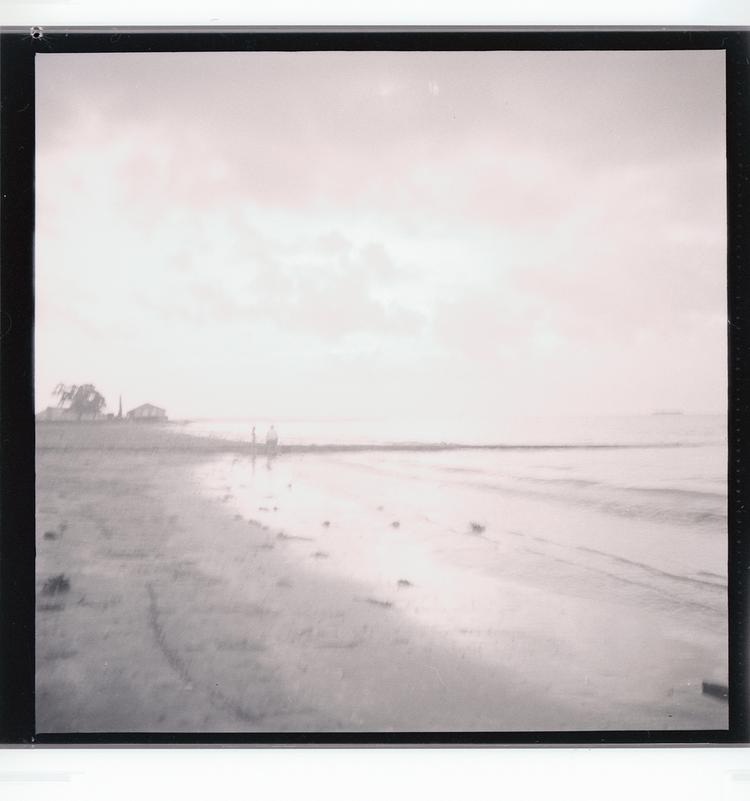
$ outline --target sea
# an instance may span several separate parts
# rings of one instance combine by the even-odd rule
[[[349,460],[387,463],[406,480],[414,471],[440,482],[471,477],[473,482],[500,490],[535,493],[595,506],[607,512],[725,530],[727,498],[727,417],[718,415],[653,414],[605,417],[525,417],[491,420],[415,420],[411,421],[363,420],[196,420],[179,424],[179,430],[188,434],[250,443],[254,426],[258,443],[262,443],[271,424],[277,429],[281,444],[303,448],[310,446],[361,448],[362,456],[350,455]],[[367,456],[367,447],[394,446],[404,449]],[[421,451],[423,447],[445,444],[451,449],[443,451]]]
[[[276,459],[275,470],[307,475],[309,482],[323,484],[338,476],[336,483],[343,495],[364,494],[369,508],[379,486],[394,485],[396,493],[406,500],[417,486],[458,498],[471,488],[475,507],[479,498],[489,503],[488,517],[494,508],[501,515],[503,497],[535,499],[561,506],[588,509],[613,519],[627,518],[647,524],[664,524],[724,543],[727,531],[727,418],[719,415],[654,414],[634,416],[560,417],[446,421],[322,420],[197,420],[175,425],[178,429],[192,435],[250,442],[254,425],[258,442],[263,442],[270,424],[278,430],[280,444],[304,448],[310,446],[333,446],[329,453],[296,453]],[[368,446],[398,446],[398,450],[368,452]],[[425,446],[447,444],[446,450],[424,450]],[[359,449],[337,451],[335,445]]]
[[[695,705],[696,682],[707,677],[726,682],[727,574],[727,419],[720,415],[658,414],[622,417],[423,421],[203,420],[173,425],[186,433],[249,443],[254,425],[258,442],[264,442],[267,428],[274,424],[281,445],[295,446],[274,456],[231,448],[196,466],[194,480],[200,491],[231,518],[256,524],[275,554],[289,560],[290,570],[351,584],[353,597],[405,615],[415,624],[483,660],[506,664],[516,658],[521,669],[549,681],[548,658],[534,659],[501,646],[510,625],[517,643],[547,642],[552,653],[566,648],[568,668],[555,668],[558,683],[567,669],[572,686],[584,672],[602,686],[596,691],[639,699],[640,685],[627,676],[660,675]]]

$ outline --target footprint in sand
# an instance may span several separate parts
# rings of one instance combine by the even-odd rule
[[[330,521],[326,520],[327,521],[323,521],[322,525],[324,526],[322,527],[330,527]]]
[[[266,650],[265,646],[258,642],[250,641],[246,639],[242,639],[238,640],[221,640],[216,643],[216,648],[218,651],[243,652],[251,651],[256,652],[261,652]]]
[[[395,529],[399,528],[400,526],[400,522],[398,521],[393,521],[391,524],[391,526]]]
[[[400,588],[405,588],[412,587],[413,585],[409,580],[401,579],[400,578],[397,582],[397,586]]]
[[[55,661],[71,659],[77,655],[79,651],[73,650],[67,650],[63,649],[57,651],[53,650],[41,655],[41,659],[44,661]]]
[[[312,554],[312,558],[323,559],[330,557],[328,556],[330,555],[326,552],[322,551],[317,551]]]
[[[364,643],[364,639],[354,639],[356,640],[342,641],[328,641],[319,643],[314,647],[321,649],[352,649],[356,648]]]

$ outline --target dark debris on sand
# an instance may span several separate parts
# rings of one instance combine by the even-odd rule
[[[389,608],[393,607],[393,603],[389,601],[384,601],[374,598],[368,597],[363,600],[367,603],[383,608]]]
[[[58,574],[47,579],[44,583],[41,591],[43,595],[53,595],[68,592],[70,589],[70,581],[68,577],[63,574]]]
[[[68,527],[67,523],[63,522],[58,525],[57,530],[48,530],[44,532],[44,539],[51,540],[62,539],[64,534]]]
[[[722,684],[708,681],[702,681],[702,693],[705,695],[711,696],[719,700],[724,701],[728,701],[728,687]]]
[[[282,531],[277,533],[277,539],[284,540],[312,541],[313,541],[313,538],[301,536],[287,534]]]

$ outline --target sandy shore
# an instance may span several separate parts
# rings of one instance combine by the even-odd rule
[[[493,579],[499,614],[526,599],[561,610],[555,632],[521,631],[516,620],[501,620],[492,630],[468,632],[465,640],[446,637],[439,623],[427,625],[407,610],[419,602],[420,587],[394,573],[377,591],[359,576],[332,572],[329,556],[346,543],[335,526],[290,531],[273,524],[273,516],[244,512],[228,494],[206,494],[195,475],[210,468],[226,445],[150,427],[41,425],[37,427],[37,728],[40,732],[163,731],[229,732],[332,731],[461,731],[652,728],[724,728],[727,706],[700,694],[700,673],[709,669],[713,641],[673,629],[673,641],[664,644],[662,631],[628,622],[638,614],[638,600],[631,593],[610,597],[608,586],[584,581],[583,595],[571,600],[558,565],[545,554],[520,554],[512,575]],[[618,647],[626,651],[633,640],[621,635],[601,644],[599,662],[582,668],[574,647],[577,626],[605,626],[615,606],[621,633],[640,638],[644,651],[674,653],[670,669],[657,676],[630,676],[628,694],[605,697],[589,689],[595,673],[616,667]],[[59,573],[71,582],[68,591],[45,595],[44,582]],[[455,552],[448,560],[474,564],[465,552]],[[501,555],[507,560],[515,552],[511,543]],[[461,591],[471,601],[471,582]]]

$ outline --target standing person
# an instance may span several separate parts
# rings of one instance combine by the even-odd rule
[[[256,451],[256,427],[253,425],[251,435],[251,449],[252,455],[254,458]]]
[[[273,425],[271,425],[267,433],[266,438],[266,449],[268,455],[275,456],[277,450],[278,444],[278,435]]]

